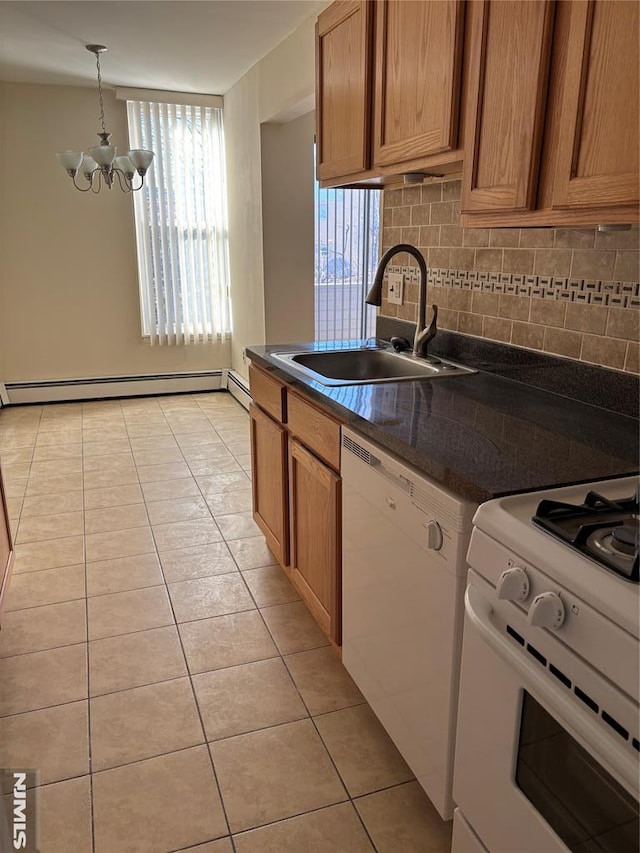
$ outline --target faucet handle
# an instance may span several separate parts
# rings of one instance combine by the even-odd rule
[[[414,354],[424,358],[430,358],[434,363],[439,362],[439,359],[434,359],[428,356],[428,346],[431,341],[437,335],[437,323],[438,307],[435,303],[432,307],[432,317],[428,325],[421,332],[418,327],[416,331],[416,337],[414,343]]]
[[[437,304],[433,304],[432,309],[432,316],[431,320],[426,328],[430,333],[429,341],[433,338],[437,332],[437,324],[438,308]]]

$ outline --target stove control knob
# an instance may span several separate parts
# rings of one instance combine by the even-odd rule
[[[530,584],[529,579],[524,569],[519,567],[513,567],[504,571],[500,576],[497,583],[497,594],[499,599],[504,599],[510,601],[523,601],[527,599],[530,591]]]
[[[565,619],[565,607],[559,595],[553,592],[546,592],[538,595],[532,601],[528,614],[528,622],[533,626],[537,626],[552,629],[559,628],[563,623]]]
[[[432,520],[427,523],[427,548],[438,551],[443,547],[443,535],[442,530],[438,522]]]

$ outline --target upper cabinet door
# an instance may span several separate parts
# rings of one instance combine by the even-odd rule
[[[538,175],[544,124],[554,13],[553,0],[482,0],[472,36],[470,82],[466,130],[467,135],[463,175],[462,212],[524,211],[535,208]]]
[[[369,168],[370,128],[370,81],[372,4],[367,1],[339,0],[322,12],[316,25],[316,122],[317,180],[329,179],[357,173]]]
[[[454,149],[457,144],[464,19],[464,6],[461,0],[378,0],[376,19],[375,81],[375,120],[373,153],[374,165],[392,165]]]
[[[552,205],[557,208],[592,207],[638,203],[640,178],[639,167],[640,144],[639,131],[640,75],[638,53],[640,26],[640,5],[633,0],[574,0],[570,5],[569,38],[564,89],[561,108],[559,145]]]

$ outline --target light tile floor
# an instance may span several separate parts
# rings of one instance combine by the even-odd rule
[[[442,853],[450,848],[450,826],[442,822],[266,546],[251,517],[248,422],[246,412],[226,393],[11,408],[0,413],[0,454],[16,544],[15,568],[0,631],[0,767],[39,767],[42,853],[166,853],[186,849],[209,853],[423,853]]]

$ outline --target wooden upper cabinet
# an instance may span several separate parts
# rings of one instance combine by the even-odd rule
[[[480,17],[473,28],[470,77],[466,127],[467,139],[464,164],[461,208],[463,212],[521,211],[535,208],[544,123],[555,4],[549,0],[482,0],[474,10]]]
[[[329,179],[366,170],[369,166],[370,132],[370,79],[372,4],[367,0],[338,0],[320,14],[316,27],[316,122],[317,180]]]
[[[640,180],[639,163],[640,141],[639,128],[640,70],[638,54],[640,26],[640,5],[634,0],[574,0],[571,4],[564,88],[561,104],[559,142],[553,196],[553,208],[578,208],[638,204]]]
[[[462,0],[378,0],[376,7],[374,126],[373,166],[393,165],[455,149],[457,145],[464,27],[464,8]]]

